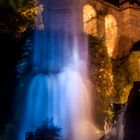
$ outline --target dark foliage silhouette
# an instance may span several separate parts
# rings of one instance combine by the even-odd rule
[[[60,140],[60,133],[61,129],[55,126],[53,122],[53,119],[45,121],[44,121],[42,125],[33,132],[31,131],[26,133],[26,140]]]

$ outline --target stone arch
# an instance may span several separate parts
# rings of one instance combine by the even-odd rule
[[[107,16],[106,14],[105,21],[105,37],[107,50],[109,57],[114,58],[116,57],[116,53],[118,53],[114,51],[116,51],[117,37],[117,31],[118,33],[117,29],[118,30],[117,26],[117,22],[114,16],[110,14],[108,14]]]
[[[85,33],[92,35],[96,35],[97,33],[97,16],[96,18],[97,14],[96,11],[91,5],[87,4],[85,6],[84,4],[83,11],[83,29]]]

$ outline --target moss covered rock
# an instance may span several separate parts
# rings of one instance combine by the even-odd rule
[[[112,71],[112,66],[110,58],[108,56],[107,51],[102,38],[95,37],[91,36],[89,36],[89,76],[95,87],[96,91],[95,111],[96,120],[100,127],[102,128],[104,124],[104,119],[107,115],[109,121],[110,120],[111,120],[112,113],[111,112],[111,104],[112,96],[114,93],[114,87]]]

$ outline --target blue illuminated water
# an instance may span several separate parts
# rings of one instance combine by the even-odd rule
[[[95,140],[95,134],[94,136],[95,130],[93,126],[91,116],[91,105],[90,96],[89,92],[90,90],[87,83],[87,76],[86,72],[87,66],[86,59],[87,61],[87,45],[86,38],[82,34],[82,4],[80,4],[80,0],[75,1],[73,0],[46,0],[44,4],[44,12],[37,17],[43,20],[43,25],[41,22],[41,29],[39,26],[36,30],[34,34],[34,49],[32,65],[32,72],[34,73],[28,86],[28,90],[25,94],[26,98],[25,105],[23,109],[23,113],[20,133],[19,140],[25,140],[25,134],[27,131],[34,130],[41,125],[43,121],[49,118],[54,120],[54,124],[62,129],[61,133],[64,140],[68,139],[73,140]]]

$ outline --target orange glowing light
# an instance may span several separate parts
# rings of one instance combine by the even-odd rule
[[[115,17],[111,15],[107,15],[105,19],[105,31],[106,41],[106,45],[109,57],[113,57],[113,56],[115,49],[116,45],[117,33],[117,23],[115,18],[113,18]]]
[[[84,6],[83,9],[83,17],[84,29],[83,29],[85,33],[93,35],[96,35],[97,33],[97,25],[96,12],[92,6],[88,4]]]

